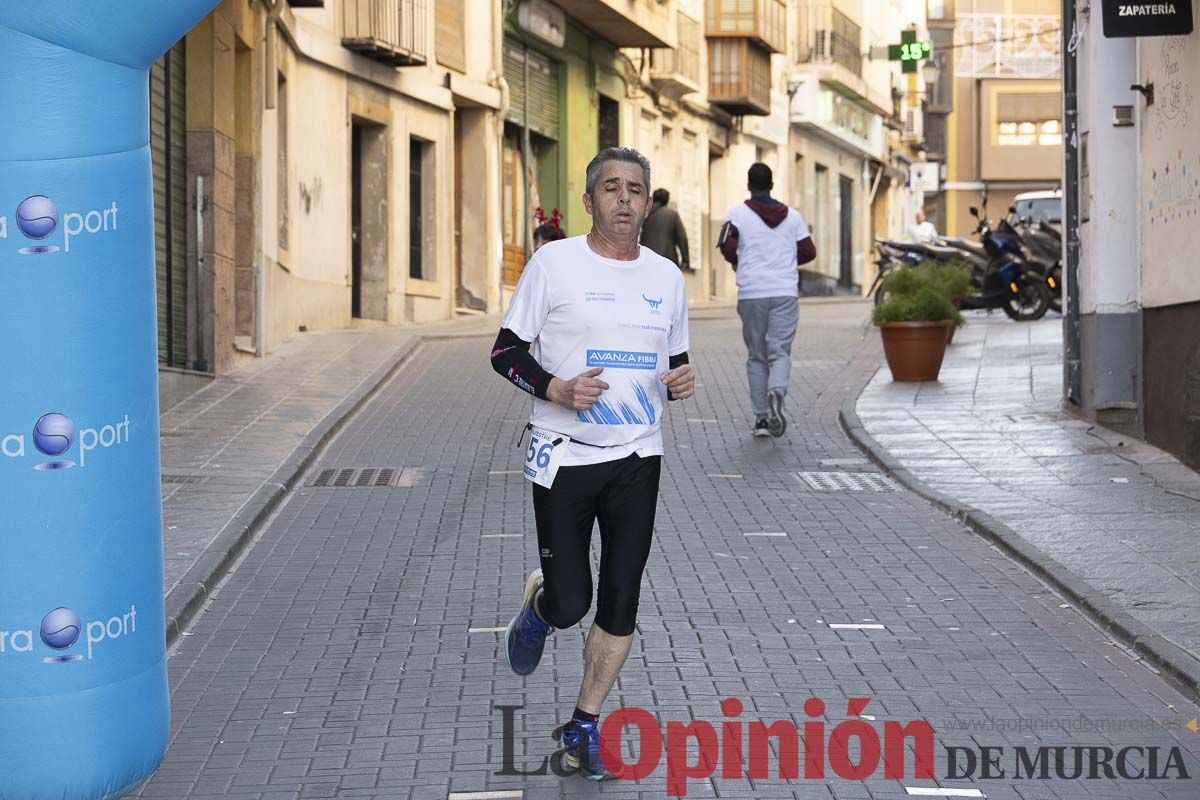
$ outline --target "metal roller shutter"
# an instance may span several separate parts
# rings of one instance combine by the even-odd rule
[[[531,131],[547,138],[557,140],[559,124],[558,79],[558,65],[540,54],[508,39],[505,43],[503,54],[505,77],[510,89],[510,104],[506,119],[518,125],[525,125],[526,97],[528,92],[528,126]],[[525,73],[528,59],[529,80],[527,88]]]
[[[187,366],[187,313],[186,208],[187,204],[185,70],[184,46],[181,41],[152,66],[150,77],[150,144],[152,157],[154,190],[159,362],[170,366]]]

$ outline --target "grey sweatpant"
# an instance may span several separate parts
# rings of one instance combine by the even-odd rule
[[[738,300],[737,310],[742,322],[744,340],[748,351],[747,368],[752,410],[756,418],[767,417],[767,395],[769,390],[778,389],[786,395],[790,373],[790,354],[798,323],[798,298],[778,297]]]

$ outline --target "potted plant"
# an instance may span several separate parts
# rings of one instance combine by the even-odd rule
[[[927,284],[911,294],[892,294],[873,310],[873,322],[880,328],[885,357],[895,381],[924,381],[937,380],[947,343],[947,331],[960,322],[961,316],[946,296]]]
[[[970,267],[962,261],[955,260],[950,262],[934,262],[922,267],[925,271],[926,283],[941,293],[950,300],[955,309],[959,309],[962,299],[972,292],[972,275]],[[948,328],[947,343],[952,342],[954,333],[958,326],[964,323],[964,319],[960,314],[955,324]]]

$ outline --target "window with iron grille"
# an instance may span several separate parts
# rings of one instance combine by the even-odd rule
[[[343,45],[364,55],[393,66],[411,66],[425,63],[428,46],[425,29],[428,16],[428,0],[343,0]]]
[[[939,160],[946,153],[947,115],[925,111],[924,135],[927,153],[930,160]]]
[[[700,46],[702,39],[700,24],[681,13],[677,15],[677,23],[678,43],[676,48],[657,48],[650,51],[651,70],[655,73],[676,74],[697,85],[701,82]]]
[[[934,53],[933,60],[938,68],[938,78],[928,89],[930,110],[947,113],[953,109],[953,96],[954,74],[953,41],[954,33],[952,28],[931,28],[930,33]]]

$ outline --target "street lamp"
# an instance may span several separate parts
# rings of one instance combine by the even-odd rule
[[[935,85],[940,74],[940,54],[936,54],[933,58],[927,59],[921,67],[922,75],[925,83],[927,87]]]

